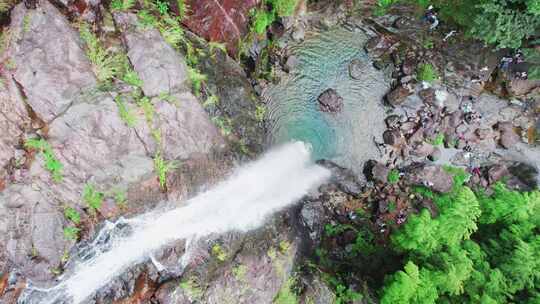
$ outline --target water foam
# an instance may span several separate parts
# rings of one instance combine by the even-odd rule
[[[136,263],[144,261],[155,251],[172,241],[231,231],[247,231],[261,226],[269,215],[297,201],[311,189],[323,183],[330,175],[328,170],[314,164],[311,159],[309,147],[300,142],[288,144],[269,152],[259,160],[240,168],[227,180],[219,184],[211,190],[201,194],[188,201],[186,205],[163,213],[155,212],[122,221],[133,229],[128,236],[115,239],[107,251],[98,253],[78,265],[73,273],[51,289],[41,290],[45,295],[41,294],[38,298],[30,296],[25,298],[22,303],[39,303],[46,304],[69,303],[79,303],[87,299],[128,268]]]

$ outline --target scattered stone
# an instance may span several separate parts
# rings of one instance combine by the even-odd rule
[[[413,75],[415,71],[417,65],[417,61],[413,58],[411,57],[407,57],[403,63],[401,69],[404,75],[410,76],[408,75]]]
[[[504,148],[509,149],[513,147],[515,145],[520,141],[520,137],[513,131],[503,131],[502,133],[501,131],[500,143]]]
[[[324,207],[320,201],[316,201],[310,202],[304,204],[300,212],[302,223],[309,231],[310,238],[316,246],[320,242],[323,230],[323,225],[324,221],[325,213]]]
[[[401,128],[402,132],[407,133],[409,133],[415,129],[417,125],[417,123],[413,121],[407,121],[401,124]]]
[[[387,102],[393,106],[398,106],[403,103],[408,96],[412,94],[409,90],[409,89],[403,86],[398,86],[386,95],[386,98]]]
[[[358,59],[353,59],[349,64],[349,73],[350,77],[357,80],[362,79],[363,74],[365,73],[366,65],[364,62]]]
[[[336,113],[341,111],[343,107],[343,99],[335,90],[330,88],[326,90],[318,97],[319,107],[322,112],[325,112]]]
[[[389,115],[385,120],[387,127],[391,129],[395,129],[399,128],[401,119],[399,115]]]
[[[475,133],[478,137],[481,140],[494,137],[494,133],[492,129],[488,128],[479,128],[477,129],[476,129]]]
[[[383,137],[384,143],[392,146],[396,145],[401,142],[402,137],[400,131],[398,130],[387,130],[383,133]]]
[[[374,58],[378,58],[395,50],[399,44],[399,43],[395,37],[388,35],[377,35],[369,40],[366,44],[365,48],[368,53]]]
[[[437,147],[435,147],[433,151],[428,157],[428,159],[432,161],[436,161],[440,159],[442,154],[441,149]]]
[[[370,178],[376,181],[383,182],[381,183],[385,183],[387,182],[388,174],[390,173],[391,169],[384,165],[384,164],[376,162],[371,169],[371,174]]]
[[[488,169],[488,180],[490,184],[492,184],[500,180],[505,176],[507,176],[511,173],[508,170],[507,166],[501,164],[497,164]]]
[[[448,192],[452,189],[453,183],[453,176],[444,170],[441,166],[429,165],[423,165],[418,167],[414,167],[408,170],[408,174],[406,176],[410,182],[416,185],[420,185],[425,186],[434,190],[438,192],[444,193]]]
[[[422,100],[424,102],[428,104],[434,104],[435,98],[435,90],[432,88],[426,88],[428,89],[424,89],[417,93]]]
[[[298,57],[294,55],[292,55],[288,57],[286,62],[285,64],[285,68],[287,72],[289,72],[295,69],[296,66],[298,65],[299,61]]]
[[[410,75],[403,77],[400,79],[400,83],[403,85],[407,84],[413,81],[414,79],[414,77]]]
[[[414,145],[413,148],[410,153],[414,156],[423,158],[433,154],[435,150],[434,146],[424,141],[423,141],[418,144]]]
[[[331,161],[327,160],[320,160],[316,163],[327,168],[332,172],[332,176],[329,183],[334,183],[340,190],[348,194],[352,195],[356,195],[360,194],[362,190],[362,186],[361,181],[359,181],[354,173],[349,169],[344,168],[338,165]]]

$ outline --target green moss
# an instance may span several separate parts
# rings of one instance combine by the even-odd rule
[[[431,64],[425,63],[427,64],[422,64],[418,67],[417,72],[417,76],[418,80],[423,81],[430,83],[438,79],[438,74],[434,66]]]
[[[31,12],[28,12],[24,15],[23,20],[23,33],[25,33],[29,31],[30,30],[31,22]]]
[[[247,266],[243,265],[238,265],[232,269],[233,274],[236,280],[239,281],[244,282],[246,278],[246,275],[248,270]]]
[[[211,251],[213,256],[215,256],[220,262],[224,262],[227,258],[228,257],[226,253],[222,247],[218,244],[214,244],[212,247]]]
[[[200,90],[203,82],[207,80],[207,76],[201,73],[198,69],[194,68],[188,67],[188,76],[193,86],[193,90],[197,96],[200,94]]]
[[[204,292],[203,290],[197,282],[195,278],[190,278],[186,280],[183,280],[180,284],[180,288],[184,290],[188,296],[192,299],[198,300],[202,299]]]
[[[297,295],[293,292],[292,287],[295,283],[295,282],[294,278],[289,278],[281,287],[278,293],[274,299],[273,302],[275,304],[297,304],[298,300]]]
[[[253,17],[252,30],[258,34],[262,34],[266,31],[267,27],[271,25],[277,18],[289,16],[293,14],[296,7],[298,3],[298,0],[264,0],[264,7],[269,7],[273,8],[269,11],[263,9],[255,10],[253,13]]]
[[[388,174],[387,179],[388,183],[392,184],[396,184],[400,179],[400,174],[398,170],[396,169],[392,169]]]
[[[77,241],[77,240],[79,236],[80,229],[76,227],[66,227],[63,229],[64,237],[68,240]]]
[[[264,119],[266,112],[266,107],[263,105],[257,105],[256,108],[255,116],[257,121],[262,122]]]
[[[118,109],[119,115],[121,119],[126,125],[130,127],[134,127],[135,126],[137,122],[137,118],[135,114],[133,112],[123,100],[121,96],[122,95],[117,95],[114,99]]]
[[[442,146],[444,143],[445,135],[442,133],[438,133],[435,138],[431,143],[434,146]]]

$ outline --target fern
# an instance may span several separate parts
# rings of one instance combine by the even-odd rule
[[[137,123],[137,119],[135,115],[134,115],[132,111],[122,99],[123,98],[119,95],[114,99],[118,109],[120,118],[126,125],[130,127],[134,127]]]
[[[64,235],[64,236],[67,240],[76,241],[78,240],[79,236],[80,229],[76,227],[65,227],[63,231]]]
[[[158,177],[159,183],[161,188],[164,189],[166,188],[166,181],[167,175],[170,171],[175,169],[178,168],[178,163],[175,161],[168,161],[164,160],[160,152],[158,152],[155,157],[154,160],[154,167]]]
[[[55,156],[51,146],[43,139],[30,139],[25,142],[25,147],[29,148],[34,149],[40,152],[40,156],[44,159],[45,165],[45,169],[51,173],[52,177],[55,182],[61,182],[63,178],[62,171],[63,173],[63,166],[59,160]]]
[[[65,207],[64,214],[65,218],[74,223],[75,224],[79,224],[80,222],[80,215],[75,209],[71,207],[67,207],[66,209]]]
[[[207,80],[207,76],[203,74],[198,70],[194,68],[188,67],[188,75],[192,83],[195,94],[198,95],[200,94],[200,90],[203,82]]]
[[[101,192],[97,191],[93,185],[91,184],[86,184],[84,187],[82,196],[83,200],[87,205],[89,208],[91,212],[95,212],[96,210],[100,209],[104,198],[104,194]]]
[[[79,27],[80,36],[86,46],[86,54],[93,66],[95,74],[100,82],[108,82],[114,77],[118,75],[121,68],[122,59],[121,56],[113,53],[104,49],[96,35],[91,31],[90,26],[86,23],[81,23]]]

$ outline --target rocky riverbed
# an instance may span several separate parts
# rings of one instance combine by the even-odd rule
[[[346,234],[329,242],[324,237],[326,224],[355,223],[371,228],[381,243],[422,206],[437,214],[432,202],[411,200],[411,187],[421,185],[441,193],[451,191],[452,176],[445,167],[461,167],[471,174],[469,186],[486,188],[503,179],[512,187],[525,190],[537,187],[540,164],[540,81],[516,79],[498,67],[500,54],[459,34],[446,38],[452,29],[446,25],[431,33],[405,5],[380,18],[367,14],[369,2],[354,6],[352,1],[300,1],[293,16],[284,18],[269,28],[273,40],[260,36],[248,42],[242,59],[235,57],[237,41],[247,32],[244,13],[259,1],[235,1],[246,6],[230,21],[232,30],[213,37],[214,32],[200,33],[205,11],[183,23],[184,39],[191,42],[180,47],[171,43],[171,32],[163,25],[144,26],[139,5],[123,11],[101,1],[41,1],[18,3],[2,19],[0,70],[0,303],[16,303],[27,286],[51,286],[70,267],[69,259],[91,242],[106,222],[160,208],[169,209],[222,180],[238,165],[261,154],[269,145],[290,139],[304,139],[329,160],[318,161],[333,172],[332,180],[294,206],[270,218],[264,227],[248,233],[233,232],[170,244],[143,263],[133,265],[87,303],[282,303],[289,296],[299,303],[335,303],[336,289],[312,262],[319,248],[336,248],[353,240]],[[362,35],[366,43],[341,43],[332,55],[309,44],[320,37],[332,46],[326,33],[337,30]],[[303,80],[302,52],[328,66],[332,73],[324,70],[315,79]],[[125,61],[109,77],[95,61],[98,55],[107,60],[117,55]],[[93,50],[80,28],[86,23],[103,46]],[[371,294],[358,280],[343,288]],[[37,148],[27,145],[29,139],[42,139],[46,144]],[[338,64],[323,61],[329,58],[348,58]],[[353,214],[362,209],[369,215],[362,219]],[[434,70],[434,77],[425,77],[427,66]],[[375,273],[376,268],[390,265],[370,265],[368,272]],[[309,112],[302,103],[309,100]],[[197,37],[196,32],[212,42]]]

